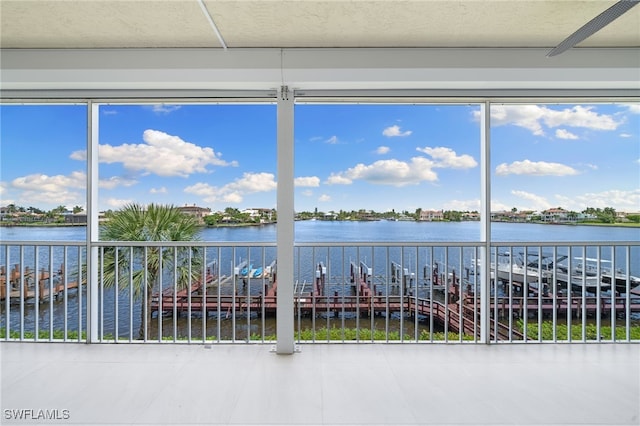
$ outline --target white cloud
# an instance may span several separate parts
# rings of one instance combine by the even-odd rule
[[[117,115],[118,113],[118,111],[116,110],[109,110],[101,108],[101,111],[103,115]]]
[[[119,209],[123,207],[128,204],[132,204],[134,201],[130,199],[122,199],[110,198],[106,200],[106,205],[112,209]]]
[[[326,143],[331,144],[337,144],[339,142],[338,137],[334,135],[325,141]]]
[[[479,199],[475,199],[473,200],[451,200],[443,204],[442,208],[445,210],[470,211],[479,211],[481,205]]]
[[[185,192],[199,196],[205,201],[210,202],[221,202],[238,203],[242,202],[244,195],[252,193],[274,191],[277,186],[274,175],[270,173],[244,173],[242,177],[221,187],[212,186],[207,183],[197,183],[187,187],[183,190]]]
[[[332,173],[328,178],[326,182],[327,184],[334,185],[332,184],[347,185],[353,183],[352,179],[350,179],[340,174],[338,174]]]
[[[567,139],[574,140],[578,139],[578,136],[572,133],[565,129],[557,129],[555,133],[555,137],[561,139]]]
[[[386,146],[381,146],[376,149],[376,153],[382,155],[386,154],[390,152],[390,148]]]
[[[216,187],[208,184],[209,183],[204,183],[200,182],[185,188],[184,191],[185,192],[197,195],[202,197],[206,197],[211,196],[218,192],[220,190]]]
[[[511,194],[526,201],[530,204],[524,207],[519,207],[519,210],[533,210],[538,211],[545,210],[553,206],[545,199],[547,198],[535,194],[524,191],[518,190],[512,190]]]
[[[559,206],[567,210],[582,210],[584,209],[577,209],[575,201],[571,198],[565,195],[559,194],[554,194],[554,198],[556,201],[556,207]]]
[[[571,108],[567,108],[560,111],[542,107],[544,113],[542,119],[548,127],[553,128],[563,126],[586,128],[594,130],[615,130],[621,123],[614,120],[613,116],[604,114],[598,114],[593,106],[584,106],[578,105]]]
[[[522,175],[549,176],[558,176],[575,175],[579,173],[571,167],[559,163],[539,162],[533,162],[529,160],[525,160],[523,161],[516,161],[510,164],[504,163],[497,166],[495,170],[497,175],[502,176],[511,174]]]
[[[9,186],[7,182],[1,181],[0,182],[0,206],[5,206],[9,204],[15,204],[15,201],[11,198],[5,198],[9,196]]]
[[[583,106],[579,105],[559,110],[552,109],[542,105],[491,105],[491,126],[514,125],[528,129],[535,135],[541,136],[545,135],[544,127],[555,128],[560,126],[586,128],[594,130],[614,130],[622,123],[615,120],[612,115],[598,114],[593,106]],[[479,119],[479,112],[474,110],[474,116]]]
[[[70,158],[75,160],[82,161],[86,161],[87,159],[87,154],[86,150],[77,150],[79,151],[75,151],[70,154]]]
[[[156,188],[151,188],[149,192],[152,194],[165,194],[168,192],[166,187],[162,186],[164,187]]]
[[[303,191],[300,193],[304,196],[309,197],[313,195],[313,191],[308,189]]]
[[[556,206],[561,206],[566,209],[580,212],[588,207],[599,208],[612,207],[618,211],[635,212],[640,210],[640,188],[633,190],[611,190],[593,193],[586,193],[577,195],[572,197],[560,194],[555,194]]]
[[[69,175],[58,175],[50,176],[43,174],[34,174],[16,178],[10,183],[10,187],[20,190],[19,202],[27,204],[54,204],[59,205],[76,204],[80,204],[84,202],[84,195],[82,190],[86,187],[86,174],[77,170]]]
[[[222,197],[221,201],[226,203],[237,204],[241,203],[243,201],[243,197],[240,193],[236,192],[231,192],[233,193],[224,194]]]
[[[627,105],[629,112],[635,114],[640,114],[640,103],[634,103],[636,104],[631,104]]]
[[[498,126],[511,124],[528,129],[535,135],[543,135],[544,132],[539,121],[543,115],[540,107],[536,105],[491,105],[491,126]],[[479,112],[475,111],[474,114],[479,116]]]
[[[129,170],[155,174],[161,176],[175,176],[186,177],[194,173],[208,173],[207,166],[237,166],[237,162],[228,162],[221,159],[219,154],[209,147],[201,147],[183,140],[177,136],[173,136],[163,132],[149,129],[144,131],[143,136],[144,144],[126,144],[115,146],[107,144],[99,146],[99,160],[103,163],[122,163],[125,168]],[[82,151],[75,151],[70,158],[81,159],[83,155]]]
[[[318,177],[314,176],[311,176],[307,177],[301,177],[295,178],[294,183],[295,187],[318,187],[320,184],[320,180]]]
[[[630,138],[634,135],[627,133],[621,133],[619,136],[622,138]]]
[[[166,115],[178,110],[182,107],[178,105],[156,104],[152,106],[152,111],[157,114]]]
[[[403,132],[398,125],[394,125],[384,129],[382,133],[384,136],[391,137],[403,137],[410,136],[413,132],[409,130]]]
[[[275,191],[278,185],[275,181],[275,176],[271,173],[255,173],[245,172],[241,178],[229,184],[225,185],[225,188],[245,194],[250,193]]]
[[[86,182],[86,176],[83,172],[77,171],[67,176],[63,175],[50,176],[43,174],[34,174],[16,178],[12,181],[11,185],[16,188],[24,190],[38,190],[44,192],[49,192],[53,193],[70,188],[77,188],[75,189],[85,188]]]
[[[417,151],[425,153],[431,156],[435,161],[433,165],[434,168],[445,168],[464,169],[476,167],[479,164],[470,156],[465,154],[459,156],[452,149],[445,147],[437,147],[433,148],[429,147],[423,148],[416,148]]]
[[[138,183],[138,180],[124,178],[117,176],[112,177],[107,179],[101,179],[99,182],[99,187],[105,189],[113,189],[120,186],[129,187],[134,185]]]
[[[490,206],[491,211],[507,211],[512,210],[510,209],[515,206],[511,205],[505,204],[499,200],[496,200],[492,199],[491,202],[491,208]]]
[[[638,211],[640,208],[640,189],[633,190],[611,190],[593,193],[586,193],[575,197],[574,200],[576,210],[581,211],[588,207],[601,208],[608,207],[612,207],[619,211]]]
[[[331,197],[325,193],[318,198],[318,201],[323,202],[327,202],[331,201]]]
[[[326,184],[339,184],[346,185],[351,184],[356,180],[362,180],[374,184],[390,185],[399,187],[407,185],[417,184],[423,181],[434,182],[438,180],[437,173],[432,169],[439,168],[465,169],[477,166],[477,162],[470,155],[457,155],[455,151],[445,147],[426,147],[416,149],[434,158],[414,157],[409,162],[401,161],[396,159],[380,160],[368,165],[361,163],[344,171],[332,173],[327,179]]]
[[[363,180],[373,184],[391,185],[399,187],[412,184],[417,184],[423,181],[437,181],[437,175],[432,169],[434,165],[433,161],[422,157],[414,157],[408,162],[401,161],[394,159],[377,161],[370,165],[358,164],[354,167],[342,172],[332,173],[327,180],[327,184],[349,184],[356,180]]]

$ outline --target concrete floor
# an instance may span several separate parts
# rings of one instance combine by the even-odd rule
[[[571,424],[576,425],[640,425],[640,344],[503,344],[499,345],[331,344],[302,345],[300,354],[276,356],[269,345],[223,345],[207,347],[201,345],[32,343],[2,342],[0,346],[2,424],[140,424],[357,425],[480,425],[484,424],[517,425]],[[37,410],[47,410],[60,420],[16,420],[17,415],[46,415]]]

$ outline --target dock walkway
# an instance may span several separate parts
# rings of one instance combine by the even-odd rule
[[[8,295],[10,303],[19,303],[31,300],[37,300],[41,302],[48,300],[51,296],[56,299],[62,296],[71,290],[77,290],[79,286],[78,281],[68,282],[65,278],[65,269],[63,264],[53,275],[50,271],[42,269],[36,274],[35,271],[31,270],[28,266],[23,269],[17,263],[7,274],[4,266],[0,267],[0,301],[6,300]],[[35,276],[37,275],[37,285],[35,285]]]
[[[310,292],[294,296],[295,311],[300,315],[315,317],[319,315],[336,316],[347,313],[354,313],[361,317],[386,316],[396,313],[433,319],[444,326],[449,331],[471,335],[479,335],[480,310],[479,299],[469,292],[460,292],[455,273],[450,282],[448,303],[425,297],[417,297],[410,295],[389,295],[375,294],[369,283],[371,277],[365,264],[352,263],[350,281],[351,295],[326,295],[326,269],[320,263]],[[596,297],[560,296],[547,293],[543,296],[536,294],[529,297],[514,296],[492,297],[490,303],[491,339],[524,339],[523,335],[498,321],[509,316],[520,317],[541,315],[549,318],[554,314],[559,317],[570,315],[574,317],[591,316],[625,315],[640,312],[640,303],[632,303],[625,297]],[[203,293],[199,285],[192,286],[191,294],[185,289],[174,294],[173,289],[164,292],[161,298],[155,296],[151,305],[151,314],[176,315],[198,312],[207,315],[211,313],[225,314],[227,318],[234,315],[250,312],[260,315],[275,315],[277,310],[277,281],[274,276],[272,282],[265,283],[264,291],[257,295],[243,295]],[[210,276],[209,281],[215,280]]]

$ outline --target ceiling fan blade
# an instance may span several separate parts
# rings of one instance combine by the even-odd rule
[[[640,0],[621,0],[588,22],[568,37],[548,53],[547,57],[555,56],[571,48],[600,30],[638,4]]]

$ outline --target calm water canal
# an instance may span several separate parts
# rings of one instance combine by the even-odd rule
[[[480,239],[480,226],[478,222],[445,223],[376,221],[372,222],[340,222],[307,221],[295,223],[296,243],[339,242],[474,242]],[[155,337],[159,326],[163,327],[163,335],[167,336],[191,334],[194,339],[201,337],[204,325],[207,336],[241,340],[251,335],[275,335],[275,318],[260,318],[255,314],[230,316],[225,311],[219,318],[211,313],[205,320],[196,313],[190,317],[152,319],[148,329]],[[640,228],[493,223],[492,228],[492,240],[498,242],[543,242],[640,241]],[[37,321],[39,329],[48,329],[51,320],[55,330],[77,330],[80,322],[84,330],[86,323],[86,298],[83,291],[80,298],[75,292],[69,292],[66,305],[62,299],[40,304],[11,305],[9,314],[12,331],[22,326],[27,331],[33,331]],[[136,338],[141,321],[141,304],[135,301],[131,310],[129,292],[121,291],[117,296],[113,290],[106,289],[103,294],[103,311],[101,329],[105,334]],[[411,321],[401,321],[398,316],[366,318],[357,318],[353,315],[342,315],[337,318],[327,315],[319,315],[315,318],[302,318],[299,328],[322,327],[370,327],[400,332],[411,336],[429,326]],[[0,239],[4,244],[13,241],[83,241],[86,234],[85,227],[1,227]],[[274,242],[276,238],[276,225],[268,226],[207,228],[202,230],[200,239],[209,242]],[[51,255],[55,267],[65,260],[70,270],[77,270],[78,249],[73,248],[64,253],[62,249],[50,253],[46,250],[39,249],[40,264],[46,264]],[[443,260],[416,251],[414,265],[418,276],[424,267]],[[640,276],[640,251],[635,248],[631,251],[631,275]],[[311,265],[330,254],[321,251],[301,255],[300,263],[308,261]],[[262,286],[261,280],[252,280],[248,290],[240,289],[239,294],[259,295]],[[235,253],[235,257],[252,257],[260,264],[262,254],[247,251]],[[0,252],[0,264],[9,267],[15,262],[13,253],[7,266],[4,246]],[[456,253],[447,258],[450,267],[463,264]],[[6,306],[3,300],[0,325],[4,328],[7,318]],[[333,266],[333,276],[345,276],[344,266]],[[33,249],[26,248],[24,253],[25,265],[33,258]],[[381,260],[374,273],[384,274],[387,267]],[[299,278],[311,281],[314,270],[310,269]],[[227,255],[220,264],[232,266],[233,260]],[[344,287],[330,288],[331,294],[344,291]],[[275,258],[275,250],[268,249],[265,256]],[[600,257],[607,260],[611,254],[605,249]],[[375,255],[372,251],[367,261],[376,263]],[[119,319],[115,320],[114,309]],[[266,265],[272,260],[265,259]]]
[[[295,225],[296,242],[390,241],[411,242],[469,242],[478,241],[480,237],[480,222],[410,222],[374,221],[368,222],[332,221],[298,221]],[[640,228],[591,226],[552,225],[505,223],[492,223],[492,240],[500,242],[533,241],[640,241]],[[86,227],[0,227],[0,240],[4,242],[21,240],[32,241],[83,241],[86,235]],[[263,226],[204,228],[201,233],[201,239],[205,241],[229,241],[260,242],[276,240],[276,225]]]

